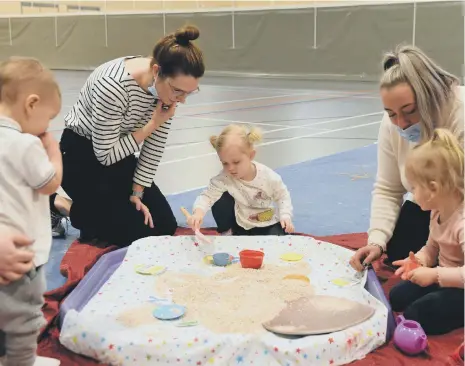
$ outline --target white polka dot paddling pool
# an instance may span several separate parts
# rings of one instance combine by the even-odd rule
[[[391,336],[394,324],[391,311],[374,272],[370,269],[361,277],[349,267],[349,259],[353,252],[342,247],[303,236],[214,237],[212,244],[200,243],[192,236],[144,238],[123,249],[104,255],[63,303],[60,312],[61,331],[60,342],[71,351],[113,365],[184,365],[189,366],[214,365],[343,365],[361,358],[386,342]],[[215,323],[203,321],[212,319],[192,317],[189,304],[177,304],[173,302],[173,288],[161,294],[156,291],[166,276],[178,277],[203,276],[207,278],[226,274],[229,267],[241,265],[237,262],[223,268],[203,259],[216,253],[228,253],[235,259],[243,249],[263,251],[265,255],[262,269],[249,271],[259,271],[276,266],[288,268],[299,263],[311,269],[307,275],[288,273],[281,281],[295,280],[312,287],[315,295],[334,296],[372,307],[375,311],[368,319],[338,331],[301,337],[279,335],[265,330],[255,333],[223,333],[213,330]],[[225,313],[234,320],[234,305]],[[256,307],[262,306],[260,299],[256,298]],[[207,295],[207,289],[198,292]]]

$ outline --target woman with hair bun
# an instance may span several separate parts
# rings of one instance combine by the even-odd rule
[[[425,245],[428,238],[431,212],[421,209],[414,199],[403,200],[405,195],[413,191],[405,176],[405,163],[407,155],[415,146],[432,138],[435,130],[439,128],[448,129],[463,145],[464,117],[463,90],[457,77],[443,69],[418,48],[410,46],[399,46],[396,51],[387,53],[383,61],[383,73],[380,84],[380,93],[385,112],[378,135],[378,169],[372,199],[368,244],[357,251],[349,262],[353,268],[360,271],[367,265],[377,259],[386,251],[387,257],[386,264],[390,265],[394,262],[408,257],[410,251],[416,252]]]
[[[174,116],[178,102],[184,103],[188,96],[198,91],[199,80],[204,74],[205,69],[202,51],[192,42],[199,37],[199,30],[193,26],[186,26],[173,33],[165,36],[155,45],[151,57],[135,56],[122,57],[105,63],[94,70],[81,90],[78,99],[65,118],[65,128],[60,143],[63,159],[64,171],[62,187],[72,200],[69,214],[72,225],[81,231],[81,240],[89,241],[96,240],[123,246],[129,245],[134,241],[147,236],[173,235],[177,227],[177,222],[165,197],[154,182],[155,173],[162,157],[171,124],[169,120]],[[62,197],[54,195],[51,199],[52,217],[59,218],[53,223],[59,226]],[[134,156],[140,150],[139,157]]]

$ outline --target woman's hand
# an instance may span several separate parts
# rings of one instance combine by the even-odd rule
[[[149,136],[162,125],[167,121],[174,116],[175,111],[176,107],[176,103],[174,103],[167,108],[169,109],[165,109],[162,107],[163,103],[159,100],[154,111],[151,119],[148,123],[138,130],[132,133],[133,136],[137,143],[140,144]]]
[[[355,270],[360,272],[363,271],[366,266],[370,264],[374,261],[381,257],[382,253],[381,248],[376,245],[369,245],[359,248],[351,258],[349,263]]]
[[[0,230],[0,285],[5,285],[18,280],[25,274],[31,270],[33,266],[34,253],[28,250],[24,250],[34,242],[23,234],[15,233],[5,230]]]
[[[151,121],[150,119],[149,124],[151,123],[155,128],[156,129],[158,128],[174,116],[177,105],[178,104],[174,103],[168,106],[163,104],[161,100],[159,100],[153,113],[152,116]]]
[[[282,227],[286,233],[293,233],[295,229],[293,224],[291,220],[287,218],[286,219],[282,219],[280,222]]]
[[[142,211],[144,215],[144,224],[150,226],[150,228],[154,228],[153,220],[150,212],[146,205],[143,204],[139,197],[134,196],[130,196],[130,200],[135,206],[137,211]]]
[[[410,271],[406,275],[406,279],[422,287],[426,287],[438,283],[438,273],[437,268],[420,267]]]
[[[400,267],[396,270],[395,275],[400,276],[402,280],[407,280],[410,272],[411,271],[421,266],[420,262],[418,260],[415,256],[413,252],[410,252],[408,258],[401,260],[395,261],[392,263],[394,266],[398,266]]]

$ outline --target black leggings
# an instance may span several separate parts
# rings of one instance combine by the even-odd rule
[[[279,236],[286,235],[280,223],[264,227],[258,227],[247,230],[238,225],[236,220],[234,207],[235,203],[234,198],[226,191],[219,200],[212,206],[212,213],[217,225],[217,230],[220,234],[231,230],[233,235],[240,236],[261,236],[270,235]]]
[[[150,188],[145,188],[144,195],[142,202],[148,207],[152,216],[155,228],[151,228],[144,224],[144,216],[129,200],[132,191],[133,177],[137,162],[137,157],[131,155],[110,166],[104,166],[98,162],[93,150],[92,142],[70,130],[65,128],[60,142],[60,146],[63,158],[63,178],[62,187],[73,201],[70,213],[71,224],[81,231],[81,238],[89,240],[95,239],[120,246],[127,246],[138,239],[150,236],[173,235],[177,227],[177,223],[173,213],[166,199],[154,182]]]
[[[391,239],[387,244],[387,254],[389,262],[407,258],[410,251],[417,252],[426,244],[429,235],[430,215],[430,211],[424,211],[416,204],[407,200],[402,207]]]
[[[417,321],[422,327],[427,334],[434,335],[444,334],[464,326],[464,290],[459,288],[442,288],[437,285],[422,287],[409,281],[403,281],[393,287],[389,294],[392,310],[396,312],[403,312],[406,319]]]

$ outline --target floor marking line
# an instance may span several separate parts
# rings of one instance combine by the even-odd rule
[[[309,103],[323,101],[327,101],[339,99],[350,99],[353,95],[337,95],[331,94],[325,96],[321,98],[311,98],[307,100],[301,100],[282,102],[275,103],[271,104],[259,105],[245,106],[236,108],[232,108],[220,110],[213,110],[201,112],[196,112],[194,111],[189,114],[179,115],[179,117],[186,116],[194,116],[212,114],[222,113],[234,111],[244,111],[253,109],[270,108],[282,106],[288,106],[296,104]],[[192,105],[192,108],[195,108],[195,105]],[[211,103],[207,104],[210,105]]]
[[[225,104],[237,102],[242,102],[258,100],[274,99],[279,98],[284,98],[298,96],[313,96],[317,94],[318,93],[294,93],[292,94],[284,94],[271,96],[255,97],[243,99],[222,100],[220,101],[210,102],[206,102],[191,104],[186,104],[184,108],[196,107],[203,106],[216,105],[221,104]]]
[[[272,133],[276,132],[280,132],[289,130],[302,128],[309,129],[316,125],[320,125],[335,122],[339,122],[359,118],[367,117],[384,113],[385,112],[375,112],[371,113],[353,116],[322,121],[308,124],[292,126],[265,131],[262,132],[263,135]],[[208,144],[210,142],[208,140],[181,145],[171,146],[167,146],[164,150],[174,150],[179,149],[184,147],[193,146],[204,144]],[[205,117],[188,117],[190,118],[197,119],[212,120],[222,122],[227,122],[230,124],[236,123],[243,124],[255,124],[252,122],[236,121]],[[331,131],[330,129],[325,131]]]
[[[266,87],[248,86],[223,85],[211,84],[203,84],[203,88],[222,89],[228,91],[253,91],[270,92],[270,88],[276,92],[285,92],[285,93],[299,91],[303,92],[314,91],[319,93],[323,93],[334,92],[347,94],[356,93],[370,94],[377,95],[378,91],[376,89],[370,90],[337,90],[325,89],[323,90],[303,88],[304,89],[296,88],[275,88],[271,86],[267,88]]]
[[[281,139],[260,144],[257,144],[257,147],[267,146],[275,144],[280,143],[298,140],[304,138],[314,137],[326,134],[354,129],[358,128],[365,127],[381,123],[381,121],[374,121],[376,122],[371,122],[363,124],[336,129],[332,130],[328,130],[310,134],[304,135],[288,138]],[[174,160],[163,162],[163,161],[158,165],[166,165],[186,161],[199,158],[216,155],[216,152],[212,152],[210,153],[202,154]]]
[[[359,118],[368,117],[385,113],[379,110],[379,112],[375,112],[363,114],[352,116],[338,118],[317,122],[308,123],[301,125],[284,125],[284,129],[279,129],[280,131],[300,128],[311,127],[317,125],[325,124],[334,122],[338,122],[348,120]],[[249,124],[259,124],[255,122],[249,122],[233,120],[229,120],[217,118],[203,117],[193,116],[189,116],[189,118],[201,119],[215,121],[232,123]],[[274,124],[269,124],[274,126],[278,126],[280,125]]]
[[[285,98],[299,96],[318,96],[320,95],[326,97],[352,97],[350,96],[359,97],[363,97],[366,93],[337,91],[331,92],[326,91],[326,93],[315,90],[311,92],[309,91],[305,92],[305,91],[295,93],[283,94],[272,96],[253,97],[249,98],[240,99],[224,100],[212,102],[206,102],[189,104],[185,104],[185,108],[204,106],[223,104],[238,102],[243,102],[257,100],[262,100],[280,98]],[[373,95],[372,98],[376,98]]]
[[[216,118],[205,117],[197,116],[188,116],[187,118],[202,120],[211,121],[225,122],[229,123],[248,124],[261,125],[265,126],[280,127],[291,127],[294,125],[275,124],[271,123],[257,122],[252,122],[233,120],[231,123],[231,120]],[[206,127],[208,126],[204,126],[202,127]]]

